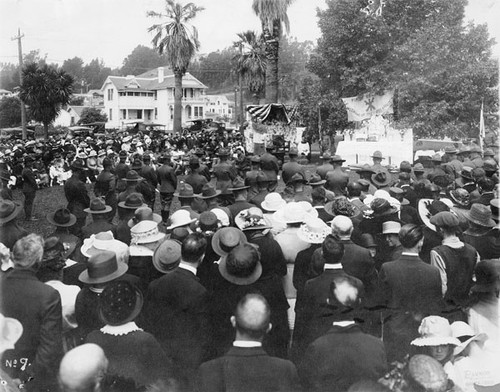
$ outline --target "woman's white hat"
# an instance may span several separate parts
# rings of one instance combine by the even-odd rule
[[[452,329],[447,319],[439,316],[428,316],[422,320],[418,330],[420,337],[412,341],[411,344],[419,347],[426,346],[435,346],[451,344],[456,346],[460,345],[460,341],[455,337],[453,336]]]

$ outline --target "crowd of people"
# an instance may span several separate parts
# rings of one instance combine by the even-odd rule
[[[2,365],[0,372],[1,384],[6,390],[61,391],[472,391],[500,384],[500,259],[498,141],[482,149],[474,144],[450,147],[424,164],[402,161],[397,171],[385,165],[386,158],[377,150],[364,165],[346,169],[343,158],[324,151],[319,165],[306,165],[292,145],[284,162],[277,158],[271,142],[260,155],[246,153],[239,133],[168,137],[145,134],[63,139],[0,146],[0,216],[1,300],[0,317]],[[21,222],[41,219],[33,213],[41,186],[61,186],[66,200],[43,218],[54,228],[52,234],[29,233]]]

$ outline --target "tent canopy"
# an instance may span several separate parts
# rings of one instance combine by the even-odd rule
[[[272,104],[258,105],[248,105],[246,109],[254,119],[262,123],[267,122],[275,121],[282,122],[289,124],[291,121],[288,115],[288,112],[284,104],[280,104],[270,103]]]

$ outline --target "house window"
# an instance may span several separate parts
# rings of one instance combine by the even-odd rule
[[[106,90],[108,91],[108,101],[112,101],[113,99],[113,91],[115,90],[111,89]]]
[[[122,109],[122,114],[121,119],[126,119],[126,109]]]
[[[154,100],[157,100],[157,93],[155,90],[154,95]]]
[[[155,119],[159,118],[158,117],[158,110],[159,109],[155,108]],[[156,95],[155,96],[156,98]]]
[[[112,117],[112,109],[109,109],[109,119],[111,122],[113,118]]]
[[[191,88],[190,91],[190,97],[193,98],[194,96],[194,89]]]

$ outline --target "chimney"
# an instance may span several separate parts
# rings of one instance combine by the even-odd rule
[[[164,80],[164,67],[158,67],[158,83],[162,83]]]

